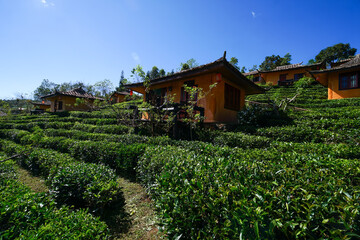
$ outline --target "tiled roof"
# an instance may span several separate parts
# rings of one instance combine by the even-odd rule
[[[246,73],[243,73],[244,76],[254,75],[259,73],[259,71],[257,70],[249,72]]]
[[[286,70],[296,68],[302,67],[302,61],[301,63],[293,64],[278,66],[274,69],[270,71],[275,71]]]
[[[237,81],[241,82],[241,85],[246,86],[245,88],[248,94],[263,93],[265,90],[252,82],[248,79],[237,69],[231,64],[227,61],[224,53],[224,56],[210,63],[189,69],[174,73],[174,74],[150,80],[150,86],[156,84],[184,79],[184,78],[191,77],[202,74],[210,72],[217,71],[220,69],[226,69],[226,71],[231,72],[232,76],[236,76]],[[128,84],[126,86],[127,88],[138,87],[143,87],[143,82],[138,83]]]
[[[50,106],[51,104],[51,102],[49,101],[45,101],[43,102],[31,102],[31,104],[36,105],[41,105]]]
[[[112,95],[116,94],[123,95],[130,95],[130,93],[125,91],[120,91],[122,92],[115,91]]]
[[[356,56],[349,61],[346,62],[340,65],[333,68],[321,70],[315,71],[311,71],[311,73],[315,73],[328,72],[337,71],[341,70],[354,68],[356,67],[360,67],[360,54],[357,54]]]
[[[301,63],[285,65],[279,66],[271,70],[265,71],[258,70],[246,73],[244,73],[244,76],[254,75],[260,73],[274,72],[279,71],[283,71],[295,69],[302,68],[313,67],[317,67],[322,65],[324,63],[318,63],[306,65],[302,65],[302,61]]]
[[[63,92],[57,91],[51,94],[44,96],[40,97],[43,99],[44,99],[55,96],[60,95],[66,96],[70,96],[78,98],[84,98],[91,99],[104,100],[104,99],[99,97],[93,96],[93,95],[86,92],[81,88],[77,88],[69,91]]]

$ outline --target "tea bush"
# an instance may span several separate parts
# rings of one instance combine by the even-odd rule
[[[139,164],[138,171],[141,179],[148,187],[158,207],[166,232],[170,238],[181,237],[185,239],[203,238],[224,239],[238,239],[239,235],[246,239],[283,239],[306,238],[310,237],[316,239],[326,236],[330,238],[349,238],[353,236],[358,236],[360,229],[360,187],[359,160],[338,159],[319,155],[299,154],[292,152],[279,155],[272,160],[254,159],[245,155],[238,159],[232,159],[221,157],[209,157],[187,150],[169,146],[167,147],[148,147]]]
[[[3,179],[0,175],[0,235],[2,239],[108,239],[110,234],[106,224],[90,214],[85,210],[73,211],[66,207],[56,208],[56,203],[44,194],[34,194],[26,187],[15,180],[9,179]]]
[[[106,206],[113,202],[120,200],[124,203],[124,201],[121,190],[118,185],[116,175],[114,171],[101,164],[73,163],[58,168],[58,169],[49,176],[49,180],[50,192],[59,204],[73,205],[78,208],[88,207],[95,211],[101,210]]]

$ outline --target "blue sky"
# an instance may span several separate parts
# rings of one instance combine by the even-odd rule
[[[349,43],[360,51],[360,21],[358,15],[360,11],[360,0],[328,1],[305,0],[301,1],[288,0],[284,1],[266,0],[239,1],[221,0],[191,1],[151,0],[0,0],[0,99],[17,97],[22,94],[29,97],[45,78],[56,83],[81,81],[89,85],[108,78],[117,86],[122,69],[129,78],[131,69],[140,63],[148,71],[155,65],[168,71],[177,70],[181,62],[194,58],[200,64],[205,64],[220,58],[226,49],[228,59],[233,56],[239,58],[239,66],[250,67],[263,61],[266,56],[274,54],[282,56],[289,52],[292,56],[292,63],[307,62],[321,50],[337,43]]]

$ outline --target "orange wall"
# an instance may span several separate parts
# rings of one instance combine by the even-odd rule
[[[56,99],[58,102],[62,100],[63,104],[62,110],[56,110],[57,112],[68,111],[85,111],[89,110],[89,107],[85,105],[80,105],[75,107],[74,105],[76,102],[76,97],[64,96],[56,96],[46,99],[50,101],[51,101],[51,112],[55,112],[55,106],[54,106]]]
[[[329,72],[328,75],[328,99],[336,99],[349,98],[360,97],[360,88],[354,89],[339,90],[339,72]],[[345,71],[340,73],[353,72],[354,72],[354,70],[350,70],[352,71]]]
[[[278,82],[280,75],[285,74],[287,74],[286,79],[294,79],[294,75],[297,74],[303,73],[305,77],[311,77],[311,75],[306,71],[310,71],[312,69],[310,68],[300,68],[302,69],[298,69],[283,71],[269,72],[265,73],[261,73],[262,78],[264,79],[266,83],[272,83],[272,85],[278,85]]]
[[[238,86],[229,81],[223,77],[222,80],[211,91],[204,99],[199,100],[198,106],[205,108],[205,122],[236,122],[237,111],[226,109],[224,107],[225,100],[224,91],[225,82],[230,85],[239,89],[240,89],[240,104],[242,109],[245,105],[245,91]],[[172,91],[167,93],[174,95],[174,102],[179,103],[181,96],[181,88],[186,81],[194,80],[196,85],[200,88],[202,88],[204,92],[209,92],[209,85],[215,83],[216,73],[210,73],[208,74],[202,75],[194,77],[182,79],[181,81],[176,81],[159,84],[151,86],[151,89],[167,88],[171,87]],[[142,91],[144,90],[134,88],[134,91]],[[145,100],[145,94],[144,96],[144,102]]]
[[[116,103],[120,103],[125,101],[125,96],[127,95],[119,94],[115,94],[114,97]]]

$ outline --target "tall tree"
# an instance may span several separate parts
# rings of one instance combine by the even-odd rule
[[[316,62],[323,62],[323,61],[328,64],[345,59],[350,58],[348,57],[354,56],[357,50],[356,48],[351,48],[349,43],[345,44],[343,43],[339,43],[332,46],[326,48],[320,51],[318,55],[317,54],[315,58]]]
[[[264,61],[263,61],[259,67],[261,71],[268,71],[273,69],[279,66],[285,65],[289,65],[291,60],[291,55],[290,53],[286,53],[284,57],[280,57],[279,55],[266,56]]]
[[[254,71],[255,71],[259,68],[258,67],[257,65],[253,65],[252,68],[248,69],[249,72]]]
[[[95,91],[97,96],[107,97],[113,90],[113,86],[112,82],[108,79],[104,79],[103,81],[100,81],[94,84]]]
[[[199,65],[194,58],[192,58],[190,59],[184,63],[182,63],[180,64],[181,70],[181,71],[184,70],[190,69],[195,67],[199,66]]]
[[[149,79],[154,79],[160,77],[159,71],[158,67],[154,66],[153,65],[152,69],[149,74]]]
[[[124,72],[122,69],[120,78],[119,82],[119,86],[115,89],[120,92],[125,91],[126,91],[126,87],[125,89],[124,85],[127,84],[128,81],[127,80],[124,76]]]
[[[56,90],[58,90],[59,86],[59,85],[49,81],[48,79],[43,79],[42,83],[41,84],[34,92],[34,99],[36,100],[40,100],[42,96],[50,94]]]
[[[132,77],[134,82],[138,82],[146,80],[145,79],[146,75],[144,71],[142,66],[141,65],[137,65],[136,67],[132,69],[131,73],[132,73],[131,77]]]
[[[285,65],[289,65],[292,59],[292,57],[290,53],[286,53],[288,54],[285,54],[283,58],[281,60],[280,66]]]
[[[240,70],[239,66],[238,65],[238,59],[235,57],[231,57],[231,58],[229,62],[231,64],[237,69]]]
[[[166,74],[165,70],[164,69],[160,69],[159,73],[160,77],[164,77]]]

